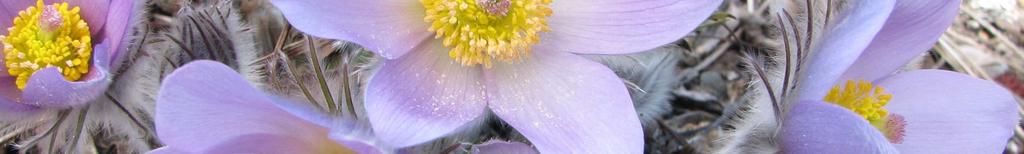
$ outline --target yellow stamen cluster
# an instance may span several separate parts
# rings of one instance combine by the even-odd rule
[[[507,62],[511,62],[529,54],[532,45],[540,41],[538,33],[550,30],[545,19],[552,14],[552,10],[548,7],[552,0],[420,0],[426,9],[425,21],[431,23],[429,30],[436,33],[435,39],[443,39],[444,46],[450,48],[449,56],[464,65],[471,65],[482,64],[486,67],[490,67],[492,58]]]
[[[883,108],[891,99],[892,95],[885,92],[882,87],[875,86],[869,82],[863,81],[856,81],[850,80],[845,83],[845,86],[840,86],[843,84],[838,84],[832,88],[824,99],[825,101],[837,104],[851,110],[860,115],[873,124],[877,125],[886,123],[886,118],[889,114],[888,111]]]
[[[38,70],[49,67],[56,67],[68,81],[78,80],[89,71],[89,61],[92,50],[90,33],[88,25],[80,16],[80,7],[71,7],[66,3],[57,3],[50,5],[44,5],[42,0],[38,0],[35,5],[21,11],[13,21],[12,27],[8,28],[8,34],[0,36],[0,41],[3,45],[4,64],[8,69],[8,73],[17,78],[16,84],[19,89],[24,89],[30,76]]]

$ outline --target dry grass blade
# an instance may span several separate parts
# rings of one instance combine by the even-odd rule
[[[963,72],[987,80],[991,80],[991,76],[983,71],[962,54],[954,47],[951,44],[950,38],[945,35],[939,38],[938,44],[938,48],[936,51],[940,56],[947,60],[956,71]]]
[[[706,57],[699,63],[695,66],[684,70],[680,72],[680,76],[684,77],[683,82],[688,82],[693,79],[692,76],[695,76],[718,60],[722,55],[726,53],[733,44],[734,42],[724,39],[712,50],[711,54]],[[720,25],[728,31],[727,38],[732,38],[738,40],[736,36],[745,34],[743,30],[739,29],[740,25],[734,26],[737,28],[730,28],[727,23]]]
[[[962,11],[963,12],[973,19],[978,21],[977,23],[986,31],[993,35],[997,40],[1001,42],[1000,44],[1009,48],[1014,55],[1018,56],[1019,59],[1024,60],[1024,50],[1015,43],[1009,39],[1009,37],[1004,34],[1001,30],[999,30],[988,21],[981,17],[981,15],[969,7],[965,7]]]

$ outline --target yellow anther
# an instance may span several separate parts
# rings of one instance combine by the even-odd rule
[[[13,21],[12,27],[8,28],[8,35],[0,35],[0,41],[3,45],[4,63],[10,75],[16,77],[16,84],[19,89],[24,89],[30,76],[37,71],[49,67],[56,67],[67,80],[72,81],[78,80],[89,71],[89,65],[92,49],[89,27],[79,14],[80,8],[70,6],[66,3],[57,3],[49,5],[44,5],[42,0],[37,0],[36,5],[21,11]]]
[[[837,104],[854,112],[862,116],[873,126],[885,135],[888,140],[892,143],[901,143],[905,132],[905,128],[907,124],[903,117],[897,114],[892,114],[882,107],[892,99],[893,95],[885,92],[882,87],[876,86],[869,82],[849,80],[844,84],[838,84],[833,87],[824,99],[825,101]]]
[[[530,54],[531,46],[539,42],[539,33],[549,31],[546,20],[552,13],[548,5],[552,0],[420,0],[426,11],[425,21],[431,23],[429,30],[436,33],[435,39],[442,39],[444,46],[450,48],[449,56],[464,65],[473,65],[482,64],[486,67],[490,67],[493,59],[508,62],[512,62]]]
[[[850,80],[845,83],[845,86],[838,84],[832,88],[824,99],[824,100],[841,106],[851,110],[860,115],[873,124],[884,124],[889,113],[883,108],[891,99],[893,95],[886,93],[882,87],[875,86],[869,82],[863,81],[856,81]]]

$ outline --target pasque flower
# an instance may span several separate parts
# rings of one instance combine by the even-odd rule
[[[185,65],[170,74],[160,88],[155,117],[157,136],[166,146],[150,153],[330,153],[377,153],[392,152],[376,144],[368,128],[352,121],[328,116],[314,109],[268,95],[253,87],[236,72],[224,64],[212,61],[200,60]]]
[[[1010,93],[994,83],[952,72],[937,70],[918,70],[899,72],[903,65],[928,50],[951,24],[956,15],[960,1],[899,0],[895,1],[845,1],[850,8],[832,19],[836,23],[827,23],[824,34],[812,51],[805,71],[797,75],[799,83],[790,97],[780,136],[782,150],[789,153],[997,153],[1002,151],[1020,117],[1017,113],[1018,106]]]
[[[126,30],[130,28],[131,11],[134,5],[132,0],[66,0],[62,1],[52,0],[10,0],[0,2],[0,41],[3,45],[2,60],[0,64],[0,114],[0,120],[12,120],[31,115],[44,108],[67,108],[82,105],[102,94],[111,82],[109,69],[113,68],[118,57],[126,47],[122,40],[127,35]]]
[[[383,65],[370,80],[364,96],[369,119],[380,140],[402,147],[423,143],[457,130],[467,123],[491,111],[529,139],[542,153],[638,153],[642,151],[643,139],[641,127],[623,81],[603,65],[581,57],[575,54],[621,54],[645,51],[678,40],[696,27],[715,10],[721,1],[715,0],[648,0],[642,1],[612,0],[332,0],[273,0],[293,27],[311,35],[354,42],[363,46],[384,58]]]

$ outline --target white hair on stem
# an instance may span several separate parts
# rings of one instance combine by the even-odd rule
[[[744,62],[749,66],[761,66],[760,70],[756,68],[747,71],[754,77],[748,88],[748,92],[744,97],[745,103],[741,104],[740,110],[726,123],[733,128],[725,132],[722,138],[718,140],[717,147],[711,152],[716,153],[776,153],[784,151],[780,147],[776,136],[781,126],[780,119],[785,116],[790,104],[793,88],[800,84],[797,76],[801,70],[806,70],[807,65],[801,65],[815,54],[811,49],[815,49],[815,38],[822,36],[824,27],[828,26],[834,12],[840,12],[845,2],[841,0],[816,1],[812,0],[803,1],[797,0],[791,1],[780,0],[772,2],[772,14],[776,19],[778,29],[783,35],[779,44],[763,59],[759,56],[747,56],[752,61]],[[780,111],[774,111],[776,107]],[[777,107],[772,104],[778,103]]]

